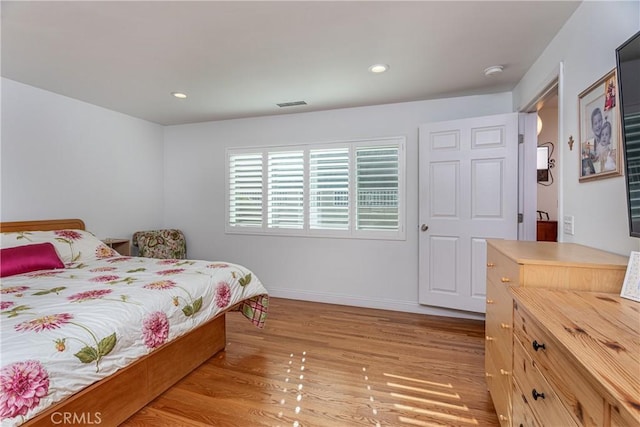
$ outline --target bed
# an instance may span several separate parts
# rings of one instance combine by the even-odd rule
[[[267,291],[257,277],[245,267],[229,263],[197,260],[165,260],[121,256],[85,230],[83,221],[76,219],[62,220],[9,222],[0,223],[2,243],[2,277],[0,283],[1,346],[0,351],[0,417],[3,425],[49,426],[55,424],[87,425],[92,424],[115,425],[121,423],[198,366],[225,347],[225,314],[237,310],[258,327],[264,326],[268,305]]]

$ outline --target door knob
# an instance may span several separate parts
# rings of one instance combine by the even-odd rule
[[[423,232],[427,231],[429,227],[425,224],[422,224],[421,227],[421,231],[423,231]]]

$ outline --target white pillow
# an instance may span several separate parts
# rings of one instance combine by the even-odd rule
[[[117,252],[102,242],[90,232],[83,230],[78,230],[64,229],[66,230],[44,231],[31,231],[0,233],[0,246],[3,248],[20,246],[38,243],[49,242],[53,244],[61,260],[66,264],[74,262],[83,262],[112,257],[119,256]]]

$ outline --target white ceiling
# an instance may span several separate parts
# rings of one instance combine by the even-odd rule
[[[242,1],[98,2],[88,1],[46,2],[1,1],[1,76],[164,125],[431,99],[511,91],[577,7],[579,1],[315,1]],[[390,64],[390,71],[376,76],[366,70],[374,63]],[[504,73],[486,78],[482,70],[493,65],[504,65]],[[279,108],[276,103],[306,100],[307,106]],[[187,100],[178,100],[169,94],[176,90],[188,94]]]

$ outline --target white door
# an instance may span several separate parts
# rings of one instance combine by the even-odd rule
[[[419,215],[421,227],[419,242],[419,300],[420,304],[477,312],[485,312],[486,283],[486,238],[517,239],[518,227],[518,113],[425,124],[419,127]]]

